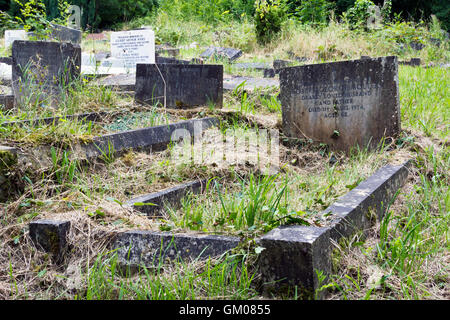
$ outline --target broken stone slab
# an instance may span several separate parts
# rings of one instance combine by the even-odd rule
[[[324,216],[330,215],[333,219],[330,223],[331,225],[330,236],[333,240],[337,241],[343,237],[348,237],[360,231],[365,231],[374,225],[374,221],[380,221],[389,207],[396,193],[404,184],[408,176],[408,168],[412,162],[408,161],[403,164],[394,166],[390,165],[384,167],[380,169],[355,188],[339,199],[332,205],[320,214]]]
[[[303,226],[282,226],[271,231],[257,240],[257,244],[264,249],[258,258],[258,265],[262,279],[263,285],[263,290],[265,293],[278,292],[284,292],[297,286],[299,294],[306,298],[312,297],[319,284],[317,272],[323,272],[326,276],[331,272],[330,249],[330,230],[326,228]]]
[[[135,89],[136,75],[134,74],[117,74],[113,75],[110,75],[103,78],[96,82],[96,84],[102,86],[116,90],[123,91],[134,91]]]
[[[119,233],[112,247],[117,250],[118,262],[122,267],[129,267],[132,271],[144,266],[148,268],[157,266],[168,260],[185,260],[206,259],[210,257],[217,257],[237,247],[240,241],[239,237],[211,235],[185,234],[174,234],[166,232],[140,231],[128,231],[130,232]]]
[[[237,49],[230,48],[216,47],[208,47],[200,56],[200,58],[203,58],[208,59],[213,57],[220,58],[225,58],[229,60],[231,62],[235,61],[237,59],[243,54],[241,50]]]
[[[0,97],[0,110],[4,111],[13,109],[15,105],[15,100],[14,95],[10,94],[1,94]]]
[[[136,210],[145,213],[149,216],[154,216],[161,212],[164,208],[164,205],[169,204],[178,207],[180,201],[188,192],[195,193],[202,193],[208,180],[199,180],[186,183],[170,188],[138,197],[132,199],[126,202],[126,206],[132,207]],[[148,205],[142,205],[144,204],[150,204]]]
[[[160,45],[156,45],[155,47],[156,51],[156,54],[166,54],[175,58],[175,57],[179,56],[180,52],[180,49],[178,48],[174,48]]]
[[[298,62],[305,62],[309,60],[309,58],[305,57],[299,57],[294,53],[292,51],[288,51],[287,53],[290,59],[292,59]]]
[[[70,229],[70,221],[63,221],[49,220],[44,219],[40,220],[29,222],[29,235],[35,246],[42,249],[46,252],[51,253],[56,260],[61,260],[68,248],[68,243],[67,239],[68,233]]]
[[[81,50],[80,46],[69,43],[63,43],[43,41],[25,41],[17,40],[13,42],[12,51],[12,56],[13,60],[12,69],[12,85],[17,104],[21,105],[23,98],[27,100],[31,97],[51,105],[57,105],[61,92],[66,89],[72,80],[79,77],[81,68]]]
[[[82,39],[82,34],[81,30],[76,29],[56,24],[51,24],[51,32],[50,37],[60,42],[68,42],[74,44],[80,44]]]
[[[421,64],[421,59],[419,58],[411,58],[410,61],[399,61],[399,64],[403,65],[416,66],[420,66]]]
[[[398,64],[397,57],[382,57],[378,58],[338,62],[283,68],[280,72],[280,98],[282,105],[283,131],[286,136],[297,138],[301,137],[328,144],[331,148],[348,152],[355,147],[375,149],[384,137],[389,138],[395,137],[400,132],[400,110],[398,80]]]
[[[163,64],[158,65],[152,64],[138,64],[136,70],[135,101],[140,103],[149,104],[153,104],[157,103],[167,107],[188,107],[212,104],[222,108],[223,100],[223,65]]]
[[[203,131],[218,124],[218,118],[204,118],[198,119],[183,121],[177,123],[133,130],[110,134],[94,138],[92,143],[85,145],[80,145],[81,150],[78,151],[80,155],[84,154],[87,159],[95,158],[113,153],[117,153],[129,149],[137,149],[135,148],[149,149],[153,151],[165,149],[169,143],[178,139],[192,137],[199,137]]]

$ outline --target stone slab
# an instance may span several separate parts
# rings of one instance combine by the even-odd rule
[[[178,48],[174,48],[160,45],[156,45],[155,47],[156,51],[156,54],[166,54],[173,57],[177,57],[180,53],[180,49]]]
[[[371,149],[375,148],[383,137],[395,137],[400,131],[399,91],[398,86],[398,64],[397,57],[384,57],[378,58],[300,66],[280,69],[280,98],[282,106],[283,130],[286,136],[297,138],[301,137],[328,144],[333,149],[348,151],[357,146]]]
[[[200,56],[200,58],[205,58],[207,59],[211,58],[215,56],[219,58],[223,58],[227,59],[231,62],[232,62],[239,58],[243,54],[241,50],[232,48],[214,47],[208,47]]]
[[[87,159],[95,158],[107,154],[111,151],[115,153],[130,149],[142,148],[146,149],[157,150],[165,149],[172,140],[172,134],[184,134],[192,136],[198,136],[205,130],[218,124],[218,119],[214,118],[203,118],[173,123],[175,124],[163,125],[133,130],[110,134],[94,138],[93,142],[86,145],[82,145],[81,148]]]
[[[13,92],[16,98],[18,105],[23,97],[27,98],[34,94],[38,100],[48,99],[47,103],[52,104],[56,104],[59,95],[64,86],[68,85],[72,79],[79,77],[81,66],[81,50],[80,46],[69,43],[64,43],[41,41],[24,41],[18,40],[13,43],[12,50],[13,65],[12,66],[12,82]]]
[[[4,44],[5,48],[7,48],[12,45],[12,43],[16,40],[26,40],[27,38],[27,32],[24,30],[5,30],[4,35]]]
[[[159,103],[163,106],[165,101],[167,107],[189,107],[203,105],[207,105],[211,103],[221,107],[223,103],[223,65],[202,65],[162,64],[158,65],[152,64],[138,64],[136,71],[135,100],[140,103],[151,104]],[[166,102],[163,96],[166,94]]]
[[[82,39],[82,34],[81,30],[76,29],[56,24],[51,24],[52,29],[51,30],[51,35],[50,33],[51,38],[60,42],[68,42],[74,44],[80,44]]]
[[[47,220],[43,219],[41,220],[33,221],[29,223],[29,233],[30,237],[33,242],[38,248],[42,248],[46,252],[48,252],[58,259],[62,258],[68,246],[67,240],[67,236],[70,229],[70,221],[65,221]]]
[[[407,160],[404,164],[395,166],[389,165],[380,169],[371,176],[348,193],[339,199],[332,205],[320,214],[325,215],[332,213],[333,220],[329,223],[332,225],[330,232],[330,237],[336,241],[343,237],[348,237],[360,231],[364,231],[372,227],[375,221],[380,221],[384,215],[395,194],[404,184],[408,176],[408,168],[411,162]]]
[[[103,86],[116,90],[125,91],[134,91],[135,89],[136,75],[134,74],[119,74],[115,75],[110,75],[103,78],[97,81],[97,84]]]
[[[130,232],[119,233],[112,247],[117,250],[118,262],[122,267],[127,266],[133,269],[143,266],[150,268],[162,263],[167,260],[183,259],[183,260],[206,259],[209,257],[217,257],[236,247],[239,243],[240,239],[237,237],[210,235],[182,234],[175,234],[164,232],[140,231],[128,231]]]
[[[162,210],[164,209],[164,205],[169,204],[172,206],[178,206],[180,201],[188,192],[197,193],[203,192],[207,182],[206,180],[198,180],[186,183],[170,188],[160,191],[137,197],[127,201],[125,205],[132,207],[136,210],[147,214],[148,215],[153,217],[157,215],[160,215]],[[154,205],[133,205],[136,203],[150,203]]]
[[[257,240],[258,245],[264,248],[258,259],[258,264],[262,279],[263,285],[263,289],[266,293],[287,291],[290,288],[298,287],[298,293],[305,297],[311,297],[318,286],[319,282],[316,271],[321,271],[325,274],[329,274],[331,270],[329,229],[316,227],[302,226],[282,226],[271,231]]]

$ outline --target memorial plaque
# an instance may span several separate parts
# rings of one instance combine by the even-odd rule
[[[111,57],[123,60],[125,68],[130,69],[130,72],[134,72],[137,63],[145,64],[150,63],[155,63],[155,40],[154,31],[147,29],[140,30],[136,30],[117,32],[111,32]]]
[[[304,137],[327,144],[333,149],[348,151],[354,146],[375,148],[382,138],[396,136],[400,130],[399,92],[398,85],[398,64],[397,57],[383,57],[379,58],[310,65],[284,68],[280,70],[280,97],[282,106],[283,129],[286,136],[295,137]]]
[[[159,65],[151,64],[138,64],[136,70],[135,100],[142,103],[153,104],[158,102],[164,105],[164,93],[166,93],[166,106],[171,107],[185,107],[202,105],[206,105],[211,102],[218,106],[222,107],[223,97],[223,65],[207,65],[163,64]]]
[[[5,48],[7,48],[12,45],[12,43],[16,40],[26,40],[27,38],[27,34],[25,30],[5,30],[4,37],[4,42]]]
[[[76,78],[80,75],[81,61],[81,50],[80,46],[69,43],[64,43],[40,41],[20,41],[13,42],[12,51],[12,88],[17,101],[20,105],[22,96],[28,100],[33,94],[39,101],[48,100],[44,103],[51,105],[57,103],[60,93],[69,85],[71,80]]]

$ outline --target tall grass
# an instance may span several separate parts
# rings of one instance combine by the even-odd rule
[[[119,266],[117,256],[113,253],[98,254],[93,266],[89,270],[86,290],[77,296],[77,299],[96,300],[112,299],[117,300],[127,300],[131,299],[144,300],[178,300],[207,299],[211,298],[220,299],[246,300],[256,296],[256,291],[251,287],[255,277],[249,270],[246,254],[226,254],[216,259],[209,258],[204,261],[195,260],[190,263],[179,261],[174,261],[169,265],[158,265],[151,269],[143,267],[137,275],[132,276]]]

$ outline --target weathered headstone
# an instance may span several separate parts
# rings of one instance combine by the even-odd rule
[[[392,137],[397,135],[400,129],[399,91],[398,86],[398,64],[397,57],[383,57],[379,58],[310,65],[285,68],[280,71],[280,97],[282,105],[283,131],[286,135],[292,137],[304,137],[329,144],[334,149],[347,151],[354,146],[375,148],[383,137]]]
[[[138,64],[136,74],[135,99],[137,102],[152,104],[158,102],[164,105],[164,94],[166,94],[166,106],[171,107],[175,107],[205,105],[211,102],[218,106],[222,106],[223,100],[223,65],[195,65],[173,64]]]
[[[7,48],[12,45],[12,43],[16,40],[26,40],[27,38],[27,34],[25,30],[5,30],[4,37],[4,44],[6,48]]]
[[[123,60],[125,68],[130,69],[130,72],[135,72],[136,64],[140,63],[144,64],[149,63],[155,63],[155,40],[154,31],[147,29],[140,30],[135,30],[116,32],[111,32],[111,57]]]
[[[53,105],[57,101],[60,94],[72,80],[78,77],[80,73],[81,63],[81,50],[80,46],[69,43],[65,43],[38,41],[18,41],[13,42],[12,51],[12,82],[13,92],[16,98],[16,102],[20,105],[22,97],[29,97],[34,94],[39,101],[48,100],[45,104]]]

